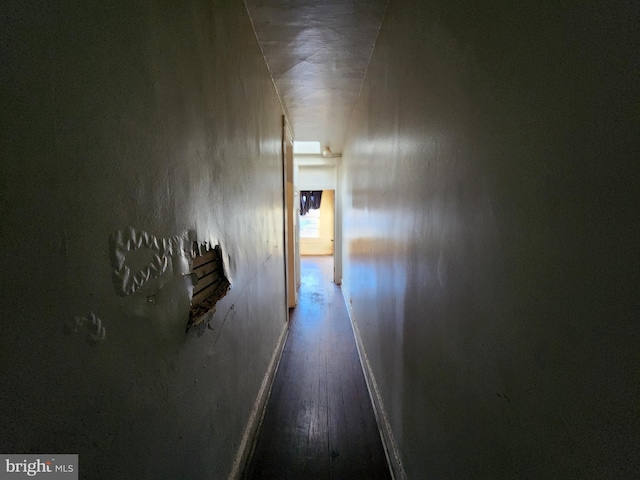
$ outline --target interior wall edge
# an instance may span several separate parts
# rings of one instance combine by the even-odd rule
[[[287,320],[285,322],[260,388],[245,428],[240,445],[236,454],[231,471],[229,475],[229,480],[235,480],[240,478],[246,466],[250,462],[256,440],[258,437],[267,403],[271,395],[273,384],[280,362],[289,331],[289,324]]]
[[[404,480],[408,478],[402,464],[401,456],[383,400],[372,368],[367,355],[355,318],[347,286],[344,281],[341,284],[341,290],[347,309],[350,322],[354,335],[359,359],[364,375],[368,393],[372,404],[378,428],[390,473],[394,480]]]

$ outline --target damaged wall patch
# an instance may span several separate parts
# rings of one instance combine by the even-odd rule
[[[106,330],[101,319],[92,312],[91,311],[87,317],[81,316],[75,316],[73,320],[66,323],[63,330],[65,334],[85,334],[87,343],[94,345],[100,342],[106,338]]]
[[[215,312],[215,306],[217,302],[225,296],[230,287],[230,282],[225,274],[221,248],[217,244],[213,249],[205,245],[199,246],[194,241],[192,253],[193,254],[192,267],[192,276],[194,287],[191,303],[191,309],[187,328],[193,325],[197,325],[204,322],[206,318],[205,314],[209,312]]]

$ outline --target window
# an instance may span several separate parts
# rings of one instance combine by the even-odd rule
[[[320,209],[312,209],[307,212],[304,216],[300,216],[299,224],[300,226],[300,238],[320,238]]]
[[[294,154],[320,154],[321,152],[320,142],[316,141],[293,141],[293,148]]]

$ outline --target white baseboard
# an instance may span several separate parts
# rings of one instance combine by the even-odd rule
[[[240,479],[245,467],[250,459],[260,425],[261,425],[267,403],[275,377],[289,330],[289,323],[287,319],[279,338],[252,409],[250,416],[244,431],[240,445],[236,454],[231,472],[228,477],[229,480],[236,480]]]
[[[356,342],[359,358],[364,374],[367,387],[372,403],[374,412],[391,475],[394,480],[406,480],[407,476],[402,464],[400,453],[393,433],[389,419],[384,406],[380,392],[367,355],[365,350],[357,324],[355,320],[352,307],[348,293],[343,281],[342,288],[341,288]]]

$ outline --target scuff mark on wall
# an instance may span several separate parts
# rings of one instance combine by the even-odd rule
[[[131,295],[137,291],[150,280],[157,278],[167,271],[169,263],[169,259],[173,257],[174,271],[178,274],[184,275],[190,273],[187,260],[188,250],[184,245],[188,245],[189,233],[172,237],[160,238],[132,227],[128,227],[111,235],[109,241],[109,252],[111,264],[113,269],[112,277],[116,293],[121,296]],[[127,254],[141,248],[147,248],[152,254],[151,260],[145,265],[134,273],[126,262]]]
[[[75,316],[73,320],[66,323],[64,327],[64,333],[68,335],[85,333],[87,343],[94,345],[106,339],[106,329],[103,324],[101,319],[92,312],[91,311],[87,317],[79,316]]]

